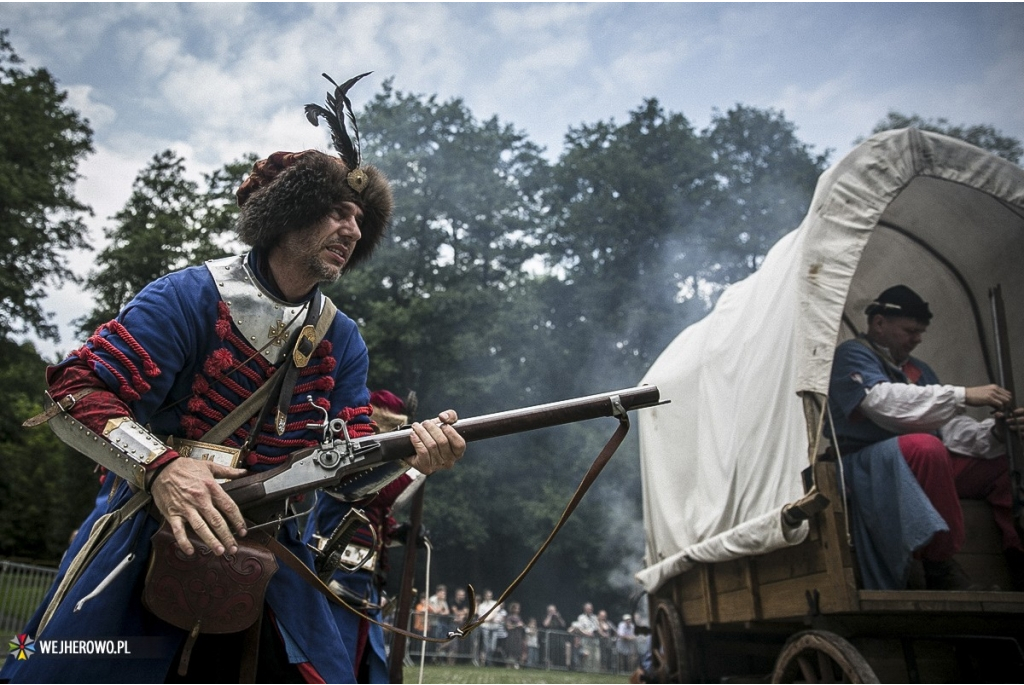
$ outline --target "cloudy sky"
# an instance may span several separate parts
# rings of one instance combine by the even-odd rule
[[[9,41],[29,66],[47,67],[93,127],[96,152],[84,162],[78,196],[94,208],[93,243],[101,246],[101,229],[128,198],[134,177],[158,151],[170,148],[185,156],[196,177],[246,153],[328,146],[325,133],[306,124],[301,105],[322,100],[328,86],[319,75],[327,71],[339,81],[361,71],[374,71],[352,93],[357,110],[389,76],[400,91],[462,99],[481,120],[494,115],[522,130],[556,159],[569,126],[613,118],[620,122],[647,97],[655,97],[669,110],[684,113],[698,129],[707,124],[714,108],[725,110],[738,103],[781,110],[816,152],[831,149],[834,162],[891,109],[963,123],[990,123],[1006,134],[1024,139],[1024,4],[969,4],[479,3],[96,4],[0,3],[0,28],[10,28]],[[62,344],[39,346],[47,354],[61,353],[74,346],[69,321],[90,308],[86,295],[67,288],[45,303],[62,329]],[[91,260],[88,254],[76,257],[77,268],[84,274]]]

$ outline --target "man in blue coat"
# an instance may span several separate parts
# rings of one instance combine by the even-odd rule
[[[371,434],[367,350],[354,321],[334,309],[318,288],[337,279],[343,271],[369,257],[385,230],[392,208],[390,184],[376,168],[360,164],[349,143],[338,158],[317,151],[279,152],[257,163],[239,192],[239,238],[253,247],[247,254],[213,261],[164,276],[143,289],[119,314],[60,364],[48,370],[49,395],[96,440],[125,456],[126,470],[107,473],[101,497],[63,560],[56,582],[23,632],[38,644],[77,644],[100,638],[123,638],[134,650],[132,656],[54,656],[37,652],[28,659],[7,658],[0,677],[15,682],[161,682],[178,679],[214,682],[244,678],[282,682],[349,682],[354,670],[326,597],[291,567],[279,562],[254,613],[259,618],[243,631],[209,635],[198,620],[190,632],[159,617],[163,598],[176,597],[183,606],[204,609],[234,597],[226,579],[245,583],[250,569],[230,565],[249,551],[247,525],[240,509],[217,482],[275,467],[296,450],[318,444],[323,434],[309,425],[341,418],[353,437]],[[394,467],[394,478],[410,466],[425,474],[451,467],[464,453],[465,443],[451,426],[458,418],[450,409],[436,419],[412,426],[415,457]],[[146,587],[147,560],[156,545],[150,541],[162,521],[172,537],[169,563],[183,565],[213,555],[229,567],[225,576],[200,575],[179,583],[172,572],[159,588]],[[265,403],[209,446],[204,440],[249,397],[274,380],[280,381]],[[281,524],[274,538],[306,567],[314,562],[292,519]],[[308,327],[316,332],[300,357],[290,343]],[[152,496],[152,507],[136,510],[141,488]],[[221,613],[228,618],[241,607],[227,604]],[[110,514],[125,520],[112,526]]]

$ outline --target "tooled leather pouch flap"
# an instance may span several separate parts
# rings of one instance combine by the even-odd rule
[[[216,556],[190,532],[190,539],[196,551],[192,556],[185,555],[177,546],[168,523],[164,521],[152,538],[152,546],[143,595],[143,603],[151,613],[170,624],[185,630],[217,634],[239,632],[253,625],[262,612],[266,587],[278,567],[276,559],[266,546],[267,534],[260,531],[251,531],[246,537],[237,539],[238,549],[237,554]]]

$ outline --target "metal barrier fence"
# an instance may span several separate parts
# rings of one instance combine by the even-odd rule
[[[20,631],[38,606],[57,573],[57,568],[37,566],[4,560],[0,562],[0,636],[10,636]]]
[[[485,625],[464,638],[444,644],[428,643],[412,640],[407,643],[407,660],[418,664],[422,649],[426,649],[425,659],[432,663],[485,665],[599,673],[629,674],[636,668],[639,656],[647,651],[649,638],[639,635],[633,640],[575,635],[565,631],[540,629],[533,635],[529,635],[524,627],[510,629],[491,627]],[[2,560],[0,564],[0,636],[12,636],[22,630],[55,578],[58,569]],[[454,627],[451,616],[429,616],[428,634],[433,637],[445,637]],[[410,617],[410,630],[422,631],[422,615]]]
[[[418,664],[424,648],[426,663],[464,664],[498,666],[614,674],[630,674],[638,666],[639,656],[647,652],[649,637],[637,636],[632,640],[622,640],[616,637],[586,637],[559,630],[539,629],[533,637],[522,627],[511,629],[490,629],[485,624],[465,638],[444,644],[428,643],[412,640],[407,643],[407,663]],[[454,626],[450,616],[429,616],[428,635],[432,637],[444,637]],[[415,632],[422,631],[421,617],[414,617],[409,628]]]

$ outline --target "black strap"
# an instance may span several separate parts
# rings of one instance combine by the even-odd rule
[[[285,424],[299,370],[295,362],[295,350],[297,345],[304,340],[302,333],[307,326],[311,326],[320,319],[323,300],[322,294],[318,288],[315,295],[310,302],[302,326],[290,335],[287,347],[290,351],[287,358],[270,379],[271,388],[269,394],[243,447],[243,451],[248,451],[253,448],[264,424],[272,419],[279,436],[284,433]],[[299,350],[308,356],[312,351]],[[319,344],[318,338],[311,345]]]
[[[323,295],[318,288],[311,301],[302,326],[291,337],[289,347],[290,352],[284,368],[278,370],[277,374],[284,375],[277,399],[276,405],[275,427],[279,437],[284,434],[288,414],[295,385],[297,381],[300,369],[306,363],[297,363],[297,358],[308,359],[319,342],[306,335],[307,327],[312,330],[320,315],[323,303]]]
[[[242,659],[240,667],[239,683],[256,683],[259,660],[260,641],[264,616],[265,611],[260,611],[254,624],[245,631],[243,639]]]

